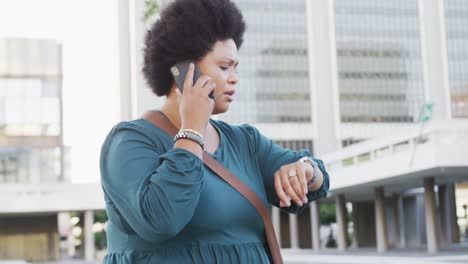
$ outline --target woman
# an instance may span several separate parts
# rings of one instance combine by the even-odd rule
[[[182,138],[175,140],[162,130],[146,120],[140,119],[117,124],[108,135],[103,145],[100,159],[101,177],[109,220],[107,231],[108,241],[108,253],[104,259],[104,263],[269,263],[269,254],[262,220],[253,206],[238,192],[202,164],[203,147],[213,157],[253,190],[269,208],[274,205],[289,213],[299,213],[309,202],[326,196],[329,185],[329,179],[322,162],[310,157],[307,151],[296,152],[285,149],[263,136],[257,129],[249,125],[235,126],[209,118],[213,115],[227,112],[233,100],[238,79],[236,72],[238,61],[238,49],[241,45],[245,27],[242,15],[234,3],[228,0],[174,0],[162,13],[160,18],[147,33],[143,72],[155,95],[168,97],[160,110],[175,127],[193,134],[192,139]],[[192,84],[193,64],[190,68],[181,93],[170,74],[169,67],[182,60],[195,60],[203,75]],[[213,91],[216,101],[208,97]]]

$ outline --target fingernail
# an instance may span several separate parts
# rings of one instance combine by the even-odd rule
[[[308,191],[308,189],[306,188],[304,188],[304,194],[307,195]]]
[[[292,204],[288,201],[286,205],[288,206],[286,207],[290,207],[291,205]]]
[[[304,204],[306,204],[308,201],[308,199],[306,198],[303,199]]]
[[[304,203],[300,202],[297,204],[301,207],[304,205],[302,204]]]

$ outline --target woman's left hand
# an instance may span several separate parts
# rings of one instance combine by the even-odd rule
[[[280,207],[290,206],[292,199],[298,206],[302,206],[308,202],[306,195],[308,193],[308,189],[307,185],[308,181],[312,179],[314,173],[314,169],[310,164],[305,162],[298,161],[282,166],[275,174],[275,189],[278,196],[280,200]]]

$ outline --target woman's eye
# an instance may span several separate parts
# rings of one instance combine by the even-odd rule
[[[227,67],[219,66],[223,71],[227,70],[229,68]]]

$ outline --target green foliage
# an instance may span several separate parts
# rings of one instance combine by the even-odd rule
[[[319,209],[320,219],[320,223],[324,225],[328,225],[336,222],[336,207],[335,203],[323,203],[325,204],[320,204]],[[352,216],[351,212],[347,212],[346,215],[346,222],[348,223],[352,221]]]
[[[144,22],[147,22],[149,18],[153,16],[154,14],[159,13],[160,9],[157,0],[145,0],[145,8],[146,10],[143,19]]]
[[[331,228],[330,229],[330,230],[325,247],[328,248],[335,248],[337,247],[337,243],[335,239],[333,237],[333,232]]]
[[[95,246],[98,250],[101,250],[107,248],[107,243],[106,234],[103,230],[102,232],[97,232],[94,234]],[[106,211],[95,211],[94,214],[94,223],[100,222],[98,223],[104,223],[108,221],[108,217],[107,216]]]
[[[107,248],[107,244],[106,233],[104,232],[98,232],[94,234],[95,245],[96,249],[101,250],[105,249]]]
[[[329,203],[325,204],[320,204],[319,208],[320,222],[323,225],[328,225],[332,223],[336,222],[336,207],[334,203]]]
[[[105,211],[95,211],[94,214],[94,223],[98,222],[103,223],[107,222],[108,220],[108,219],[107,215]]]

